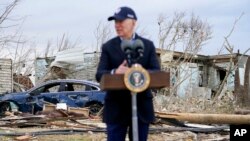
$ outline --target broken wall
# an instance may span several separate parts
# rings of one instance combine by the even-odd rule
[[[6,59],[0,58],[0,94],[5,93],[12,92],[13,88],[13,79],[12,64],[12,60],[10,59]]]
[[[205,89],[206,88],[202,87],[203,83],[202,76],[204,72],[200,70],[200,68],[199,64],[195,63],[184,63],[180,65],[178,71],[178,78],[177,82],[176,82],[178,86],[177,91],[177,95],[180,97],[188,97],[192,96],[197,97],[203,97],[210,98],[211,94],[211,90],[209,88]]]
[[[250,106],[250,82],[249,78],[250,72],[250,57],[246,56],[238,56],[238,67],[235,72],[235,95],[237,98],[237,102],[245,106]]]

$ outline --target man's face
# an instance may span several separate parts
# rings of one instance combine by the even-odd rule
[[[119,36],[126,39],[130,39],[132,36],[136,21],[132,19],[127,19],[123,20],[115,20],[115,28],[118,35]]]

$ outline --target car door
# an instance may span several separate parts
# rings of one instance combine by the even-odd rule
[[[33,107],[32,113],[37,113],[35,112],[39,111],[43,110],[43,108],[44,103],[51,103],[55,104],[58,103],[58,98],[57,93],[59,90],[61,86],[60,82],[54,82],[52,83],[45,83],[37,87],[33,87],[35,88],[30,91],[29,90],[28,95],[26,99],[26,103],[29,103],[30,107]]]
[[[85,107],[86,103],[90,101],[90,99],[92,96],[92,92],[91,90],[87,91],[86,90],[87,85],[82,83],[72,82],[68,82],[64,84],[65,90],[65,91],[60,94],[60,102],[65,103],[69,106],[72,107]]]

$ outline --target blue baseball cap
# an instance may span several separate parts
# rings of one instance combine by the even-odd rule
[[[128,7],[121,7],[119,8],[118,8],[116,12],[115,11],[114,15],[108,18],[108,21],[115,20],[124,20],[128,18],[130,19],[134,19],[137,20],[137,17],[133,9],[132,9]]]

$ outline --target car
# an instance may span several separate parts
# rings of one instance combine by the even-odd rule
[[[42,111],[45,103],[51,103],[56,105],[58,103],[65,103],[69,107],[89,107],[90,114],[94,115],[103,107],[104,103],[104,99],[106,92],[100,89],[99,83],[94,82],[85,80],[67,79],[60,79],[58,80],[51,80],[43,83],[28,90],[24,92],[4,94],[0,96],[0,114],[9,111],[14,111],[16,108],[19,112],[35,114],[39,111]]]

